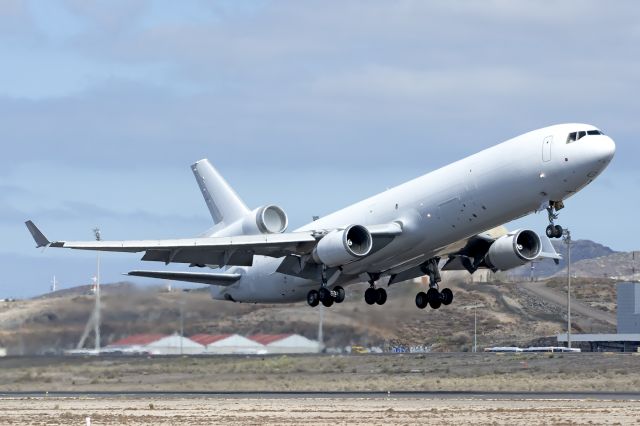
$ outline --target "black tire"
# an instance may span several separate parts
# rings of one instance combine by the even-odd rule
[[[333,297],[329,297],[321,301],[321,302],[325,307],[329,307],[333,305],[334,301],[334,299]]]
[[[307,297],[307,302],[309,306],[314,307],[318,305],[320,301],[319,295],[318,291],[314,290],[312,290],[308,292]]]
[[[376,303],[377,297],[376,289],[371,287],[366,290],[364,295],[365,301],[367,304],[372,305]]]
[[[442,303],[442,301],[440,293],[436,288],[430,288],[427,293],[427,297],[428,301],[429,304],[432,309],[439,309]]]
[[[441,291],[441,296],[442,304],[447,305],[451,304],[453,300],[453,292],[448,288],[446,288]]]
[[[423,309],[427,306],[428,302],[427,298],[427,294],[423,292],[419,292],[416,296],[415,301],[416,305],[419,309]]]
[[[386,290],[382,288],[378,288],[377,290],[376,288],[376,293],[377,297],[376,302],[378,305],[384,305],[387,300],[387,294]]]
[[[563,228],[559,225],[555,225],[554,230],[555,230],[556,238],[561,238],[563,234]]]
[[[333,289],[336,293],[336,295],[334,299],[336,303],[341,303],[344,301],[345,297],[345,290],[341,286],[337,286]]]
[[[556,231],[554,226],[552,225],[548,225],[546,229],[546,236],[549,238],[556,238]]]
[[[320,302],[324,302],[326,300],[332,300],[333,302],[333,296],[332,298],[330,290],[324,287],[323,287],[318,291],[319,295],[319,298]]]

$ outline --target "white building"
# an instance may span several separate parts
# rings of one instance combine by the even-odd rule
[[[264,345],[237,334],[219,334],[215,335],[209,334],[199,334],[190,336],[190,339],[204,346],[204,353],[209,354],[266,354],[267,351]]]
[[[265,346],[267,354],[282,354],[315,353],[319,353],[321,349],[318,341],[311,340],[296,334],[279,334],[275,335],[267,334],[258,334],[248,337],[250,339]]]

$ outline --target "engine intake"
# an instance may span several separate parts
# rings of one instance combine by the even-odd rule
[[[313,257],[316,262],[332,267],[346,264],[354,261],[369,254],[372,248],[372,238],[367,228],[361,225],[351,225],[343,230],[335,230],[330,232],[319,241],[313,252]]]
[[[537,233],[531,230],[520,230],[508,234],[497,239],[490,247],[485,257],[485,263],[491,268],[497,270],[508,270],[525,264],[538,258],[542,250],[540,238]]]

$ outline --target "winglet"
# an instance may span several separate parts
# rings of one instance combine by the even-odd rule
[[[37,227],[31,220],[24,222],[36,243],[38,248],[43,247],[48,247],[51,243]]]

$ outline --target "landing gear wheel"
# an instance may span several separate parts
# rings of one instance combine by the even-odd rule
[[[382,305],[386,302],[387,298],[387,293],[385,289],[381,288],[378,288],[374,291],[376,291],[376,295],[377,297],[376,302],[378,305]]]
[[[331,295],[331,293],[326,287],[322,287],[318,292],[320,301],[322,302],[326,300],[333,299]]]
[[[337,286],[333,289],[336,294],[335,298],[334,298],[336,303],[341,303],[344,301],[345,297],[345,290],[341,286]]]
[[[448,288],[446,288],[441,291],[441,296],[442,304],[444,305],[448,305],[452,303],[453,299],[453,292]]]
[[[415,301],[416,305],[419,309],[423,309],[427,306],[428,302],[427,294],[423,292],[419,292],[416,296]]]
[[[563,228],[559,225],[555,225],[554,229],[555,229],[556,238],[561,238],[563,234]]]
[[[319,295],[318,291],[314,290],[312,290],[308,292],[307,297],[307,302],[309,306],[314,307],[318,305],[320,301]]]
[[[555,226],[550,224],[546,228],[546,236],[549,238],[555,238],[556,230],[555,231]]]
[[[441,307],[442,302],[440,294],[436,288],[430,288],[426,294],[428,301],[429,304],[432,309],[437,309]]]
[[[321,301],[322,303],[325,307],[329,307],[333,305],[334,301],[333,297],[328,297],[330,298],[324,299]]]
[[[377,302],[378,296],[378,295],[375,288],[371,287],[366,290],[364,295],[366,304],[372,305]]]

